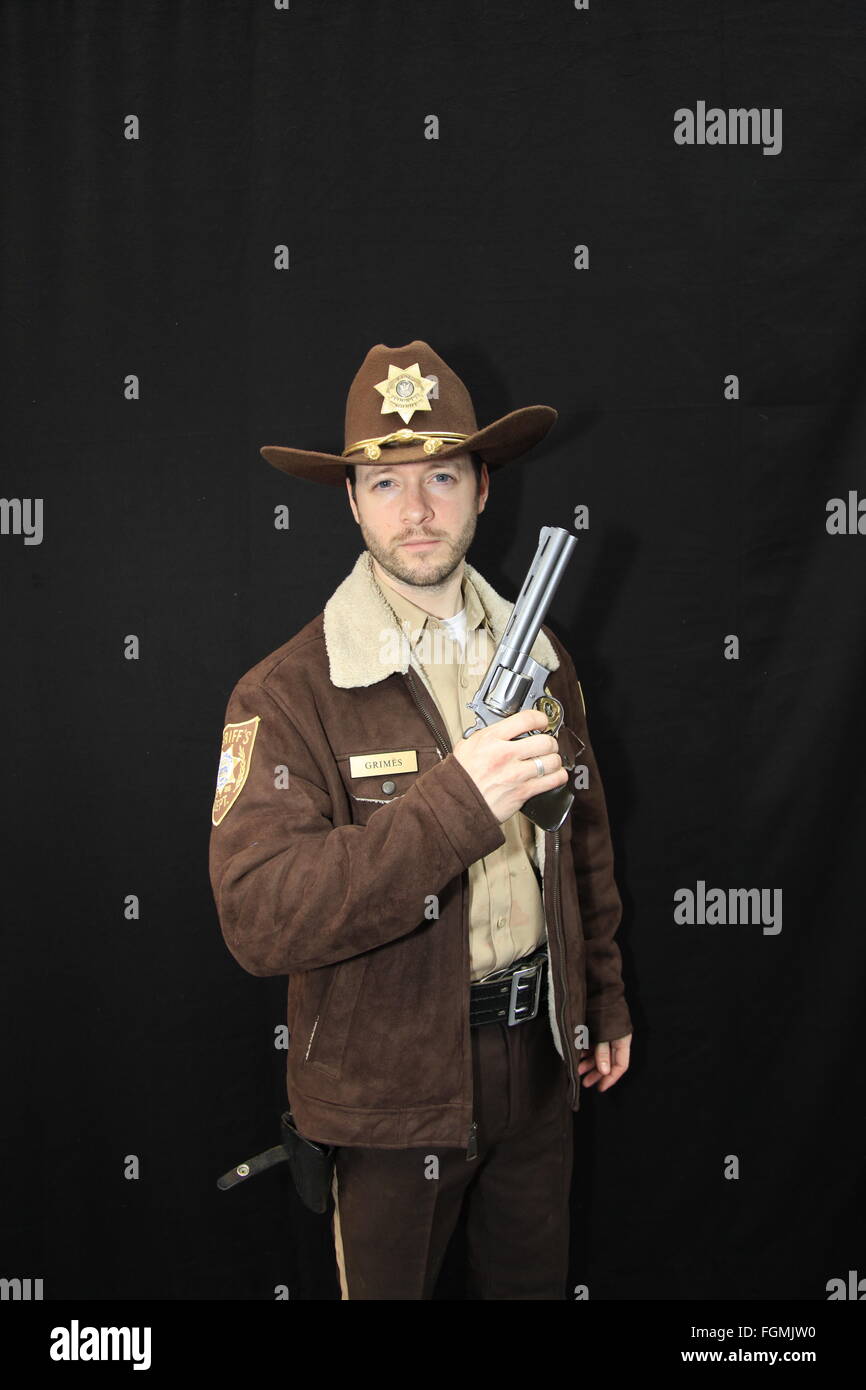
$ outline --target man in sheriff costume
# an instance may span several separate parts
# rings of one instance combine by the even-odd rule
[[[464,1201],[471,1298],[564,1299],[568,1265],[572,1124],[582,1084],[608,1089],[628,1068],[631,1027],[615,935],[621,916],[603,787],[588,734],[583,696],[572,660],[552,631],[542,625],[531,654],[551,672],[546,688],[562,715],[553,734],[546,712],[525,710],[463,739],[474,718],[468,709],[514,606],[464,560],[488,495],[490,473],[525,454],[552,426],[557,412],[541,404],[516,410],[479,430],[467,387],[427,343],[417,340],[396,349],[379,344],[369,351],[349,390],[342,455],[266,446],[260,452],[277,469],[346,491],[366,547],[318,616],[240,679],[229,699],[212,817],[210,875],[225,944],[253,976],[288,975],[288,1098],[298,1133],[333,1150],[331,1222],[343,1299],[429,1299]],[[571,780],[575,801],[559,831],[543,831],[519,810],[527,799]]]

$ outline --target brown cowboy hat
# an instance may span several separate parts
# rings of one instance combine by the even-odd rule
[[[516,409],[479,430],[469,392],[454,371],[421,339],[399,347],[378,344],[369,350],[349,389],[345,419],[345,446],[341,455],[277,446],[263,446],[259,451],[272,466],[292,475],[335,486],[344,486],[346,464],[414,463],[429,458],[446,459],[463,452],[476,452],[492,471],[529,450],[544,437],[559,415],[551,406],[535,405]]]

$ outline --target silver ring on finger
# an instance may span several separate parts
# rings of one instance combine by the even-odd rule
[[[538,757],[534,758],[538,776],[541,777],[545,775],[545,772],[543,764],[542,759]]]

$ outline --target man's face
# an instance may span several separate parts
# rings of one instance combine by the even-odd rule
[[[351,507],[368,550],[384,571],[406,584],[423,587],[439,585],[453,573],[468,550],[475,533],[477,516],[484,508],[488,491],[487,465],[482,466],[480,488],[476,493],[475,472],[468,452],[440,462],[433,460],[400,464],[357,465],[356,472],[356,499],[352,498],[349,480],[345,482]],[[433,544],[414,545],[410,542],[432,539]]]

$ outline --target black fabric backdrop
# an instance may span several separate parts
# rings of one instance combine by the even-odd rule
[[[273,1299],[276,1285],[303,1300],[339,1297],[327,1222],[300,1207],[283,1167],[223,1195],[216,1176],[277,1139],[286,1064],[273,1032],[284,1021],[285,980],[246,976],[222,944],[207,874],[208,836],[225,701],[237,677],[320,611],[363,545],[343,494],[279,475],[257,453],[268,442],[339,451],[347,387],[370,345],[426,338],[470,386],[481,424],[525,403],[552,403],[561,419],[538,451],[496,476],[468,559],[513,600],[544,524],[568,525],[582,503],[591,517],[549,618],[577,664],[608,800],[625,915],[619,938],[635,1032],[631,1071],[605,1095],[585,1091],[576,1124],[571,1281],[599,1300],[827,1299],[827,1280],[866,1270],[863,1144],[864,534],[828,535],[827,501],[865,493],[864,11],[857,3],[572,3],[118,4],[3,4],[2,140],[5,435],[4,497],[44,499],[42,542],[0,534],[4,594],[5,1211],[0,1276],[43,1278],[45,1299]],[[782,150],[675,143],[674,111],[697,106],[782,108]],[[674,892],[697,884],[783,890],[783,927],[676,924]],[[459,1235],[437,1296],[460,1297]],[[139,660],[123,658],[127,635],[140,638]],[[290,529],[274,529],[277,506],[290,507]]]

